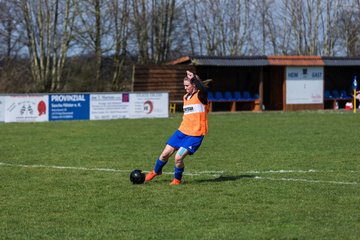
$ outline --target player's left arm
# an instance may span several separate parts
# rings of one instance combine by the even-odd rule
[[[206,105],[207,105],[208,101],[208,91],[207,89],[192,72],[188,71],[187,70],[187,75],[191,82],[191,83],[195,84],[196,88],[199,90],[198,97],[201,102],[202,103]]]

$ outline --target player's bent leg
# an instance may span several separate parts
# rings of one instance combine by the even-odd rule
[[[181,182],[184,170],[184,159],[189,153],[190,152],[186,149],[182,147],[178,150],[178,151],[175,156],[175,161],[174,174],[174,178],[170,185],[177,185],[181,184]]]
[[[168,159],[175,151],[175,150],[172,146],[168,145],[166,145],[158,160],[156,161],[155,168],[151,171],[145,176],[145,181],[150,181],[157,176],[158,176],[162,174],[162,169],[166,164],[168,160]]]
[[[163,161],[167,161],[172,155],[175,151],[176,149],[173,147],[169,145],[166,145],[164,149],[159,158],[159,159]]]

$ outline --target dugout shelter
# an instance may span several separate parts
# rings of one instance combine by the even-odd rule
[[[132,91],[169,91],[169,104],[177,104],[178,111],[180,110],[184,89],[182,79],[186,70],[193,71],[204,80],[212,79],[209,86],[210,111],[252,111],[275,110],[287,111],[333,109],[337,107],[344,108],[346,103],[352,100],[351,90],[352,82],[355,75],[360,76],[360,58],[327,57],[315,56],[249,56],[227,57],[201,56],[185,56],[163,65],[138,65],[134,66]]]

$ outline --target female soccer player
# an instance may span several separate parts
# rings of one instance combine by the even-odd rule
[[[150,181],[155,177],[162,174],[162,169],[175,151],[176,151],[175,159],[174,178],[170,185],[177,185],[181,184],[182,177],[184,170],[184,158],[188,155],[194,154],[200,146],[204,137],[208,131],[208,121],[207,117],[208,107],[207,89],[200,81],[198,77],[188,70],[187,75],[184,79],[184,86],[186,93],[183,98],[184,103],[183,108],[184,113],[182,122],[180,126],[170,138],[167,142],[165,147],[155,164],[155,168],[146,175],[145,181]]]

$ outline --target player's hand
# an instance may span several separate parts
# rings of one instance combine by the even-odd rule
[[[191,72],[187,70],[186,72],[187,76],[187,78],[191,80],[194,76],[195,75]]]

